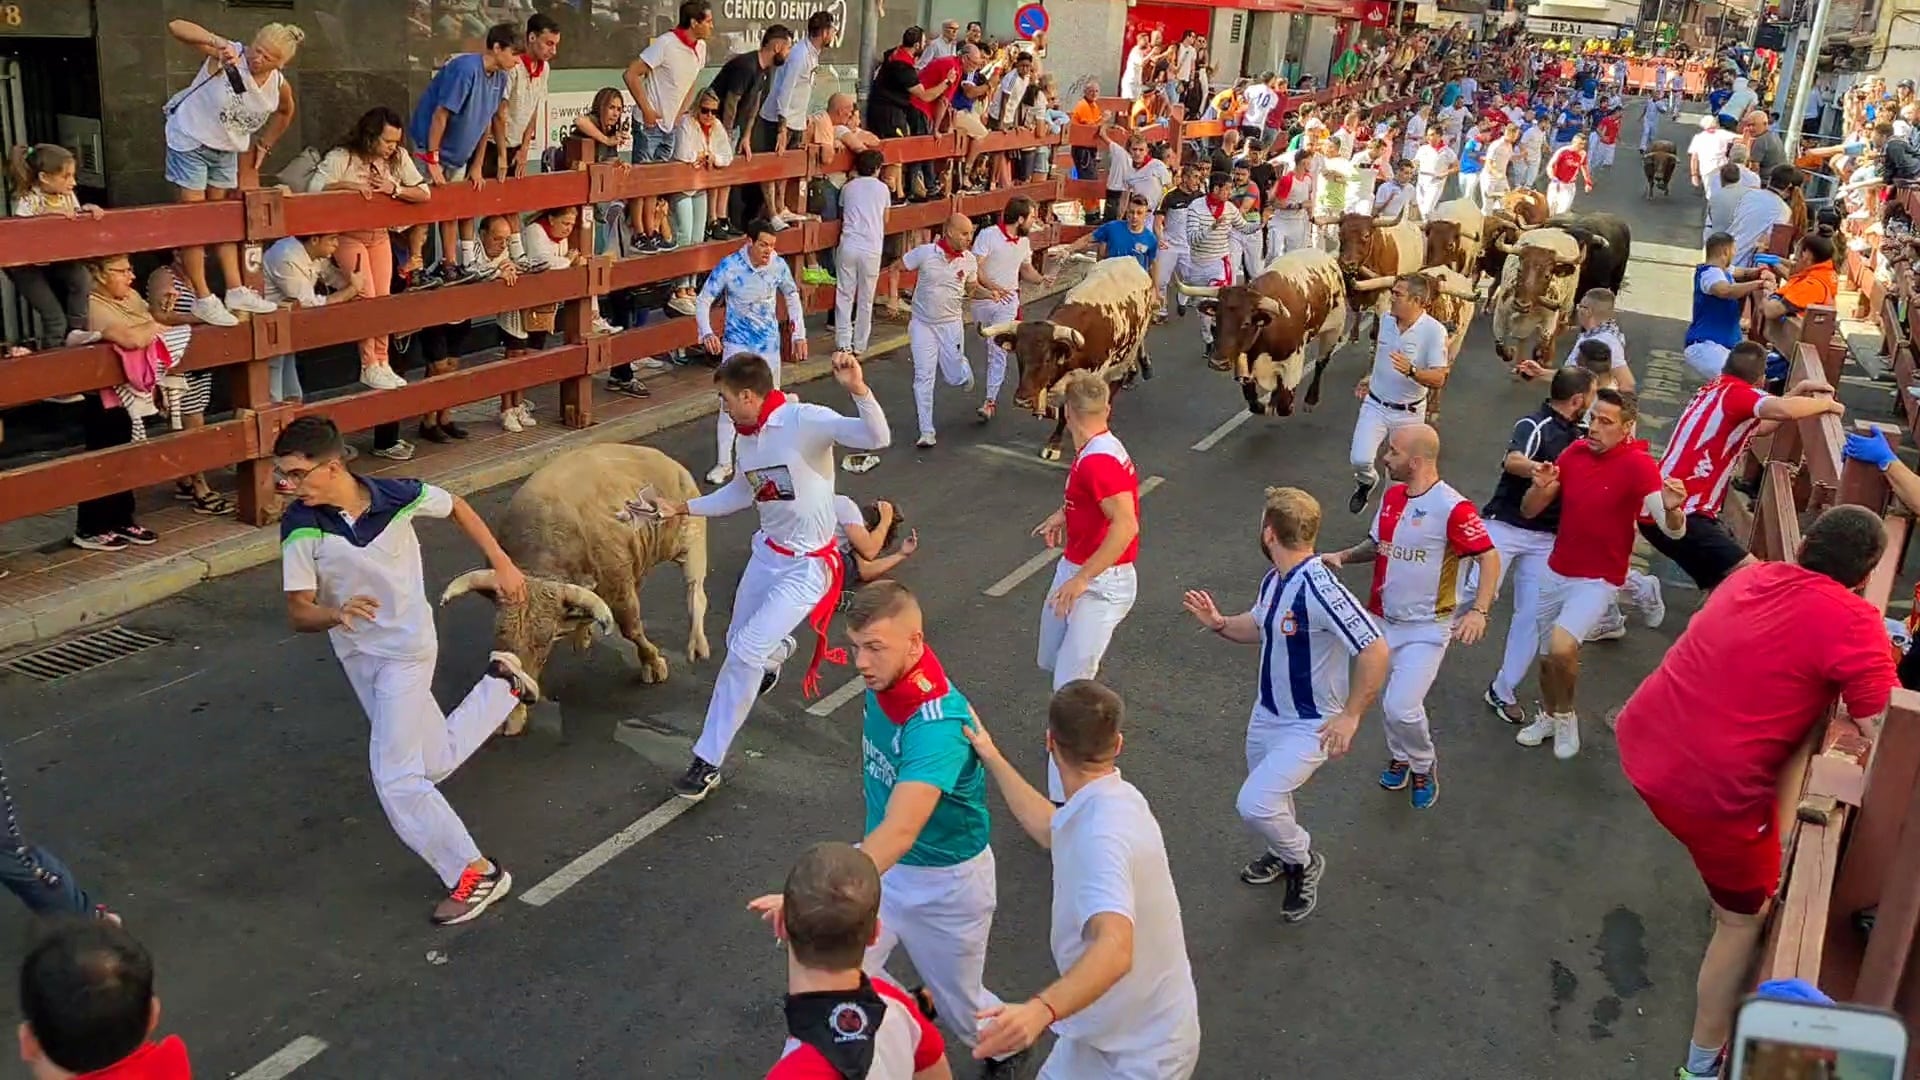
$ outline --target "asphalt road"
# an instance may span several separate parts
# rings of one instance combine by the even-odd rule
[[[856,706],[811,716],[793,677],[756,708],[721,789],[539,907],[512,898],[479,923],[445,932],[426,923],[439,883],[391,834],[366,781],[366,724],[323,638],[288,632],[275,566],[214,582],[124,620],[171,643],[52,687],[0,681],[0,738],[28,832],[66,856],[158,955],[167,1029],[184,1034],[204,1076],[240,1074],[296,1040],[297,1077],[757,1077],[781,1046],[782,955],[743,903],[778,884],[798,849],[817,838],[857,839],[861,825]],[[1442,764],[1439,804],[1421,815],[1372,780],[1385,752],[1376,722],[1304,792],[1300,810],[1330,862],[1317,914],[1300,926],[1281,923],[1278,889],[1243,886],[1235,872],[1257,849],[1233,811],[1257,658],[1196,630],[1178,605],[1182,589],[1207,586],[1233,611],[1249,602],[1263,569],[1253,530],[1263,485],[1303,485],[1328,505],[1325,547],[1354,543],[1366,522],[1343,511],[1351,480],[1344,460],[1366,349],[1339,354],[1317,413],[1246,421],[1203,452],[1191,448],[1237,414],[1241,396],[1225,375],[1204,369],[1192,318],[1155,332],[1156,378],[1121,399],[1114,424],[1147,475],[1165,478],[1145,502],[1141,594],[1102,671],[1130,704],[1126,773],[1156,805],[1178,879],[1206,1030],[1200,1077],[1627,1078],[1663,1073],[1683,1043],[1707,907],[1680,849],[1659,831],[1622,779],[1604,721],[1683,627],[1696,596],[1673,589],[1667,625],[1592,648],[1580,693],[1587,748],[1571,763],[1522,748],[1480,702],[1508,619],[1503,604],[1488,642],[1451,651],[1429,701]],[[1006,746],[1024,747],[1037,774],[1047,680],[1032,661],[1044,571],[996,599],[984,591],[1038,551],[1027,530],[1056,505],[1064,472],[1033,457],[1048,426],[1008,408],[990,428],[971,423],[972,398],[941,388],[939,449],[915,452],[905,364],[891,357],[870,369],[901,446],[842,490],[902,501],[923,543],[901,574],[926,600],[931,640]],[[715,663],[675,664],[665,685],[640,686],[625,648],[602,644],[586,657],[557,654],[529,737],[486,746],[444,788],[486,849],[512,869],[523,892],[661,805],[698,729]],[[1637,236],[1622,318],[1659,438],[1691,386],[1674,377],[1701,203],[1689,193],[1645,201],[1631,150],[1577,206],[1629,213]],[[1445,395],[1443,475],[1478,500],[1490,492],[1507,429],[1541,394],[1502,375],[1480,322]],[[1000,886],[988,980],[1003,996],[1028,994],[1049,980],[1047,860],[1002,812],[994,823]],[[470,599],[442,612],[439,693],[450,704],[476,676],[489,640],[489,610]],[[719,646],[752,524],[745,514],[713,529],[710,634]],[[678,577],[669,569],[647,588],[649,632],[663,647],[686,640]],[[450,526],[423,525],[430,590],[478,561]],[[656,443],[701,474],[712,461],[711,421],[667,432]],[[809,401],[844,402],[824,381],[799,390]],[[496,515],[505,491],[475,500]]]

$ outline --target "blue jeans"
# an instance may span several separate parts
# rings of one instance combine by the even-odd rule
[[[633,133],[631,160],[632,164],[658,163],[672,160],[673,132],[663,132],[643,123],[637,125]]]
[[[668,196],[675,247],[686,247],[704,243],[708,217],[708,195],[705,190]]]
[[[64,863],[43,848],[29,844],[19,851],[0,851],[0,882],[37,915],[92,915],[95,905]]]
[[[269,358],[270,400],[276,403],[301,400],[304,396],[297,365],[297,356],[292,353]]]

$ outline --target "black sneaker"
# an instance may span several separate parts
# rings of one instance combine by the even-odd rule
[[[671,789],[676,797],[695,802],[703,800],[721,781],[721,771],[696,756],[683,774],[671,783]]]
[[[1282,917],[1289,922],[1299,922],[1311,915],[1317,906],[1317,887],[1324,873],[1326,861],[1318,850],[1311,852],[1308,863],[1304,866],[1289,864],[1285,865],[1286,893],[1281,905]]]
[[[1271,852],[1264,853],[1248,863],[1240,873],[1240,878],[1243,882],[1254,885],[1265,885],[1280,879],[1289,867],[1280,856]]]
[[[1358,484],[1348,502],[1348,509],[1351,514],[1359,514],[1367,507],[1373,484]]]
[[[910,989],[908,993],[925,1018],[930,1022],[937,1021],[939,1014],[929,991],[923,984]]]
[[[495,902],[505,898],[511,890],[512,878],[503,866],[494,860],[491,872],[484,873],[471,869],[464,870],[461,877],[446,899],[437,904],[431,916],[433,924],[440,926],[458,925],[476,918]]]
[[[1483,700],[1501,719],[1510,724],[1525,724],[1527,720],[1525,709],[1517,703],[1508,703],[1501,700],[1495,692],[1493,685],[1489,683],[1483,695]]]
[[[73,546],[81,549],[100,552],[117,552],[126,550],[131,544],[128,540],[113,531],[91,535],[76,535],[70,540]]]
[[[763,696],[776,687],[780,681],[784,664],[784,660],[782,665],[764,673],[763,677],[757,696]],[[797,652],[797,640],[789,634],[783,640],[787,648],[788,660]]]
[[[515,696],[523,702],[530,703],[540,700],[540,690],[537,682],[523,670],[519,659],[513,652],[495,651],[491,653],[486,675],[507,681]]]

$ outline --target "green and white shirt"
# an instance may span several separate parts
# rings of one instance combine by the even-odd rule
[[[443,519],[451,514],[454,499],[446,490],[420,481],[359,478],[371,497],[368,509],[356,519],[335,507],[289,503],[281,521],[283,586],[286,592],[314,591],[321,606],[338,607],[353,596],[369,596],[378,602],[378,612],[371,622],[356,621],[353,630],[336,627],[328,632],[337,655],[364,654],[400,661],[433,657],[438,648],[432,608],[425,593],[420,547],[411,522],[416,515]]]
[[[988,847],[990,832],[985,769],[962,730],[973,714],[967,698],[950,684],[930,649],[915,666],[883,692],[867,691],[863,703],[863,780],[866,809],[866,833],[871,833],[885,817],[887,804],[897,782],[918,782],[932,785],[943,794],[912,848],[900,861],[905,865],[927,867],[953,866],[974,858]]]

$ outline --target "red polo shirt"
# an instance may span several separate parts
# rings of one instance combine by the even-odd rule
[[[952,73],[956,80],[943,97],[950,102],[960,86],[960,76],[964,74],[959,57],[947,56],[932,61],[921,70],[919,79],[921,87],[929,89],[936,87]],[[915,98],[913,102],[916,108],[931,118],[935,104],[940,98],[925,100]]]
[[[81,1074],[82,1080],[191,1080],[192,1074],[186,1047],[177,1035],[170,1035],[158,1042],[146,1044],[124,1059],[102,1070]]]
[[[1605,453],[1597,452],[1589,439],[1581,439],[1569,446],[1555,462],[1560,472],[1560,521],[1548,564],[1554,572],[1568,578],[1597,578],[1622,586],[1629,566],[1645,497],[1662,489],[1663,480],[1645,440],[1626,440]]]

